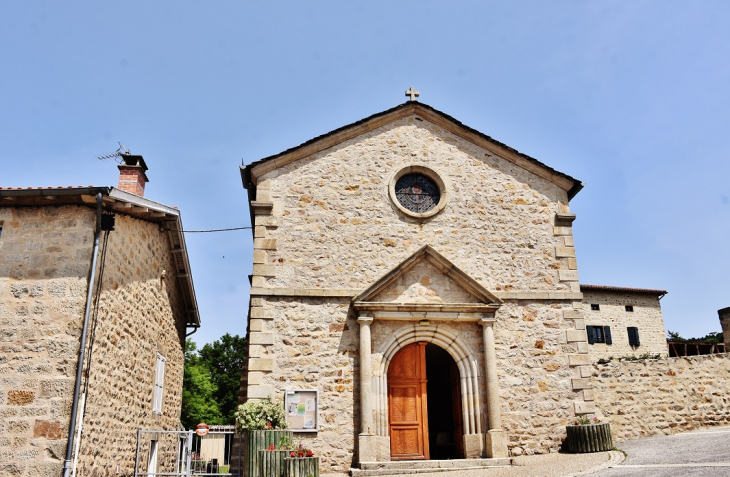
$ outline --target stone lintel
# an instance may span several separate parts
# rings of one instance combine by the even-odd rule
[[[577,415],[592,413],[596,413],[596,407],[594,402],[574,401],[574,413]]]
[[[502,301],[512,300],[582,300],[583,296],[582,293],[564,292],[500,292],[495,293]]]
[[[574,258],[575,256],[575,248],[573,247],[557,246],[555,248],[555,253],[557,258]]]
[[[569,310],[567,309],[563,311],[563,315],[564,319],[569,319],[573,320],[578,319],[582,319],[583,317],[583,312],[580,310]]]
[[[571,378],[571,382],[573,390],[593,389],[592,381],[590,378]]]
[[[252,332],[249,337],[249,341],[251,345],[274,345],[274,337],[273,333]]]
[[[558,270],[559,280],[562,281],[578,281],[578,274],[577,270]]]
[[[267,238],[254,238],[254,249],[265,250],[277,250],[277,239]]]
[[[272,395],[273,391],[273,388],[269,386],[256,385],[252,386],[250,384],[247,390],[247,395],[249,399],[264,399]]]
[[[255,226],[278,227],[278,221],[276,217],[268,215],[256,215],[255,218]]]
[[[249,371],[255,371],[272,372],[274,365],[273,359],[269,358],[251,358],[249,361]]]
[[[253,268],[253,275],[257,276],[274,277],[276,276],[276,265],[270,265],[258,264],[254,263]]]
[[[568,226],[554,226],[553,229],[553,234],[556,236],[565,236],[572,235],[572,228]]]
[[[568,354],[569,366],[585,366],[591,364],[590,359],[588,354]]]
[[[585,330],[566,330],[566,339],[568,343],[575,342],[583,342],[587,341],[587,335]]]
[[[255,215],[269,215],[272,210],[274,205],[272,202],[258,201],[251,201],[249,204]]]
[[[252,319],[256,318],[261,319],[274,319],[275,310],[259,307],[252,307],[250,311],[250,316]]]
[[[268,254],[266,251],[262,250],[254,250],[253,255],[253,263],[254,265],[259,264],[264,264],[266,263],[268,258]]]

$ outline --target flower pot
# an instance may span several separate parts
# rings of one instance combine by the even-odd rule
[[[244,441],[245,463],[243,467],[245,477],[268,477],[268,475],[259,473],[260,466],[259,461],[259,451],[267,449],[272,444],[277,445],[282,437],[286,437],[293,440],[293,433],[288,430],[245,430],[243,434]]]
[[[319,477],[319,457],[308,457],[296,458],[288,457],[285,459],[286,463],[286,470],[285,477]]]
[[[567,452],[580,453],[585,453],[607,451],[613,449],[610,427],[610,423],[597,423],[599,424],[575,425],[570,425],[566,426],[567,435],[565,444]]]
[[[285,460],[289,455],[291,451],[289,450],[259,450],[259,476],[266,477],[285,477]]]

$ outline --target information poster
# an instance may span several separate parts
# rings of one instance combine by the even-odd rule
[[[314,432],[318,431],[318,390],[286,390],[285,399],[285,405],[286,419],[289,425],[289,429],[294,432]]]

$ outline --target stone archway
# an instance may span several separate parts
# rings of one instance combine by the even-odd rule
[[[459,372],[463,433],[463,449],[466,457],[480,457],[483,452],[483,419],[481,410],[482,394],[481,396],[479,365],[476,353],[460,340],[456,331],[444,324],[423,325],[417,324],[409,324],[402,327],[392,335],[389,340],[379,345],[376,351],[382,358],[372,372],[375,421],[375,435],[383,437],[388,437],[388,388],[387,373],[390,362],[399,350],[413,343],[420,342],[433,343],[449,353],[456,363]]]

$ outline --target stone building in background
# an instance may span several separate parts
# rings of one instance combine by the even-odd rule
[[[84,371],[79,382],[78,415],[84,415],[77,469],[80,475],[133,475],[138,428],[179,429],[186,328],[200,325],[179,210],[143,197],[147,169],[141,156],[126,155],[120,169],[119,187],[0,188],[0,475],[61,475],[66,455],[77,376],[77,366],[85,317],[89,315]]]
[[[648,356],[663,357],[668,353],[666,336],[660,304],[660,300],[667,292],[663,290],[587,285],[582,284],[581,289],[583,296],[583,307],[590,355],[593,362],[612,358]]]
[[[314,421],[306,419],[301,437],[322,456],[325,470],[344,471],[363,462],[493,457],[557,451],[568,420],[596,411],[591,378],[593,357],[586,333],[587,313],[578,279],[569,202],[582,187],[580,182],[469,127],[423,103],[408,102],[241,168],[243,184],[247,190],[254,229],[253,273],[247,335],[250,343],[241,388],[242,400],[271,397],[280,402],[294,390],[318,390],[318,406]],[[662,326],[660,313],[650,313],[651,331]],[[294,423],[305,406],[287,408]]]

